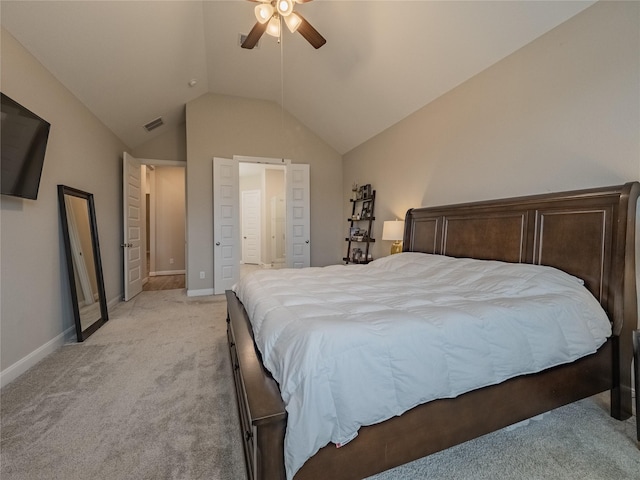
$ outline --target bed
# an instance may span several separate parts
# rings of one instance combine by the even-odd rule
[[[403,252],[417,252],[452,257],[552,266],[584,281],[584,285],[606,312],[611,324],[611,334],[597,351],[574,361],[472,390],[454,397],[427,401],[385,421],[360,428],[357,437],[339,448],[329,443],[308,459],[295,475],[294,479],[357,479],[366,477],[485,434],[566,404],[607,390],[611,390],[611,415],[619,420],[631,416],[631,384],[632,332],[637,326],[635,271],[635,213],[640,184],[633,182],[619,186],[439,207],[418,208],[407,211]],[[278,384],[265,367],[255,342],[248,313],[233,291],[228,291],[228,339],[242,429],[248,476],[252,479],[285,479],[285,435],[288,417]]]

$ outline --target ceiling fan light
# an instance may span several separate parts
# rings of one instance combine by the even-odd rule
[[[280,22],[278,17],[277,16],[273,16],[269,22],[266,29],[266,33],[277,38],[281,37],[280,36]]]
[[[280,14],[286,17],[287,16],[291,14],[293,10],[293,1],[291,0],[276,0],[277,2],[277,9]]]
[[[268,3],[262,3],[257,5],[254,10],[257,21],[263,24],[267,22],[273,16],[274,10],[273,6]]]
[[[287,26],[291,33],[294,33],[298,28],[302,22],[301,18],[295,13],[292,13],[288,16],[284,17],[284,20]]]

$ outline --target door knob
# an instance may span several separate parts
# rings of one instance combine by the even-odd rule
[[[216,242],[215,246],[216,244],[216,246],[220,246],[220,242]]]
[[[308,240],[306,240],[305,243],[308,244],[311,242]]]

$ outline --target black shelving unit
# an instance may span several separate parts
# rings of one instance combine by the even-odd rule
[[[347,219],[349,226],[348,236],[344,239],[347,241],[347,253],[343,260],[348,264],[364,264],[369,263],[372,259],[370,252],[370,246],[375,240],[372,236],[372,226],[375,219],[374,212],[376,191],[370,189],[370,185],[365,185],[369,188],[361,188],[357,198],[349,200],[352,204],[352,212],[351,217]]]

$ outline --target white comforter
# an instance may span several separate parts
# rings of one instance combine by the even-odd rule
[[[264,363],[279,384],[288,415],[285,443],[285,464],[289,480],[311,455],[328,443],[345,444],[355,437],[361,426],[375,424],[430,400],[451,397],[519,375],[536,372],[595,352],[611,333],[610,322],[599,304],[578,279],[553,268],[404,252],[363,265],[259,271],[247,277],[233,288],[247,310]]]

